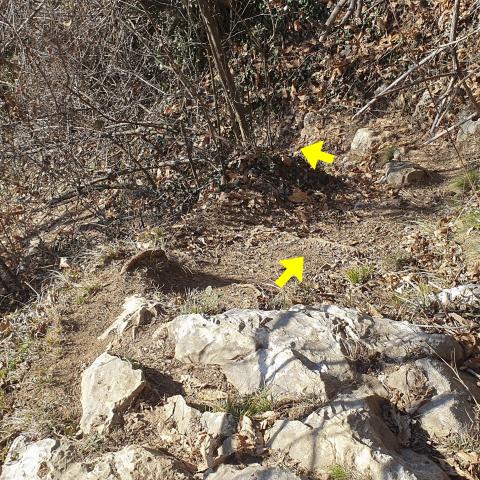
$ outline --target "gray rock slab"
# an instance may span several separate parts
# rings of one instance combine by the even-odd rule
[[[235,467],[228,465],[221,465],[215,473],[208,474],[205,478],[205,480],[301,480],[298,476],[284,469],[278,468],[263,467],[259,465],[251,465],[245,468]]]
[[[130,445],[118,451],[109,453],[79,461],[73,461],[73,446],[68,443],[49,438],[33,442],[29,442],[25,436],[19,436],[14,441],[9,451],[0,476],[0,480],[144,480],[151,479],[174,480],[188,480],[193,478],[186,467],[178,461],[159,452],[135,445]]]
[[[104,352],[82,373],[81,392],[82,416],[80,422],[80,427],[83,433],[88,434],[94,432],[101,434],[108,432],[114,423],[121,420],[122,413],[127,409],[143,389],[146,383],[142,370],[136,368],[128,361]]]
[[[391,185],[400,186],[404,186],[416,184],[420,184],[426,181],[427,175],[427,171],[410,162],[402,161],[390,161],[385,166],[385,181]]]
[[[306,470],[318,474],[325,474],[332,465],[341,465],[363,476],[388,480],[445,480],[449,477],[435,464],[425,456],[417,455],[409,450],[404,457],[395,436],[370,406],[371,402],[375,403],[374,398],[359,399],[352,396],[350,406],[348,397],[344,397],[342,405],[338,408],[328,405],[310,415],[306,421],[278,420],[265,434],[267,448],[277,451],[288,456]]]

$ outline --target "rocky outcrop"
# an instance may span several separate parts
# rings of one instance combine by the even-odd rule
[[[407,449],[402,450],[395,436],[382,419],[380,410],[381,398],[376,396],[359,397],[346,395],[316,411],[303,421],[278,420],[266,434],[266,446],[272,450],[285,454],[307,471],[319,474],[327,472],[332,465],[343,465],[367,478],[405,480],[419,480],[448,479],[447,475],[435,464],[426,457]]]
[[[410,449],[419,433],[435,441],[443,441],[453,435],[466,434],[472,429],[475,416],[474,397],[480,402],[480,389],[462,372],[456,372],[446,364],[453,358],[459,367],[465,354],[459,343],[449,335],[425,333],[410,323],[366,316],[354,310],[331,305],[309,308],[297,306],[285,311],[231,310],[219,315],[183,315],[162,326],[152,343],[168,335],[181,368],[211,370],[215,364],[237,390],[233,403],[197,402],[200,397],[194,397],[195,407],[180,394],[172,396],[154,407],[137,412],[126,412],[145,386],[144,373],[130,362],[105,352],[83,372],[81,399],[83,413],[79,427],[84,434],[106,435],[115,425],[124,423],[124,433],[148,431],[149,444],[162,445],[162,452],[135,444],[107,453],[88,456],[80,461],[74,443],[49,438],[32,442],[22,435],[15,440],[7,456],[0,480],[138,480],[158,478],[169,480],[200,478],[207,480],[297,480],[299,473],[321,478],[335,465],[368,478],[394,480],[443,480],[448,478],[441,468],[428,457]],[[130,313],[141,311],[143,300],[132,297]],[[268,402],[255,404],[258,395],[241,395],[268,392]],[[274,463],[277,458],[288,459],[289,469]],[[243,461],[254,457],[259,464],[246,466]]]
[[[459,361],[463,358],[463,349],[452,337],[439,334],[425,334],[412,324],[384,319],[374,319],[359,314],[353,310],[330,306],[323,306],[312,310],[300,307],[285,311],[232,310],[210,318],[197,314],[178,317],[165,326],[175,342],[175,358],[183,362],[210,365],[219,365],[230,382],[244,395],[267,387],[275,398],[293,397],[297,398],[313,395],[326,401],[332,396],[338,387],[353,380],[355,375],[351,360],[352,352],[362,350],[366,355],[379,356],[398,362],[409,356],[435,352],[443,358],[450,359],[453,353]]]
[[[82,373],[81,392],[82,416],[80,423],[80,427],[83,433],[88,434],[94,432],[101,434],[108,432],[114,423],[121,422],[121,415],[128,408],[145,386],[146,383],[141,369],[134,368],[132,364],[108,353],[103,353]]]
[[[149,479],[176,480],[187,480],[193,478],[185,465],[171,457],[157,451],[134,445],[130,445],[114,453],[108,453],[100,457],[93,458],[84,462],[78,462],[68,466],[63,475],[61,480],[145,480]]]
[[[386,376],[384,382],[396,399],[399,407],[415,417],[419,422],[423,430],[427,432],[431,438],[445,438],[453,434],[466,433],[472,429],[476,416],[472,395],[480,402],[480,389],[462,373],[455,374],[446,364],[437,359],[423,358],[401,366],[394,372]]]
[[[118,451],[86,459],[80,462],[73,460],[73,446],[67,442],[63,443],[57,440],[49,438],[35,442],[30,442],[23,436],[19,436],[11,446],[4,465],[0,480],[144,480],[151,479],[174,480],[187,480],[193,478],[184,464],[159,452],[134,445],[128,446]]]
[[[462,285],[447,289],[445,289],[436,294],[432,294],[429,298],[432,303],[436,303],[443,309],[448,311],[463,310],[470,308],[480,308],[480,284],[468,284],[466,285]]]
[[[36,442],[29,442],[25,435],[20,435],[15,439],[10,448],[8,453],[0,476],[0,480],[60,480],[61,476],[61,472],[65,467],[71,456],[69,448],[61,445],[59,441],[51,438],[47,438]]]
[[[166,444],[181,446],[187,451],[199,454],[203,460],[197,467],[200,471],[217,466],[236,451],[236,447],[231,445],[235,442],[240,429],[238,423],[231,415],[224,412],[202,412],[188,405],[182,396],[169,397],[166,404],[158,410],[158,427],[159,436]]]

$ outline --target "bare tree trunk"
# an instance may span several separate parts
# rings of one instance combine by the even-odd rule
[[[227,98],[234,128],[237,137],[243,144],[248,144],[250,140],[250,131],[243,106],[238,94],[233,77],[229,69],[221,43],[220,35],[216,21],[214,17],[213,8],[209,0],[197,0],[205,26],[209,44],[216,67]]]

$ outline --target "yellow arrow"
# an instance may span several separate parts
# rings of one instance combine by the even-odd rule
[[[281,275],[275,282],[281,289],[294,275],[301,283],[303,279],[303,273],[304,257],[296,257],[294,258],[280,260],[279,262],[284,268],[285,266],[285,271]]]
[[[333,163],[335,157],[331,154],[321,151],[324,143],[322,140],[311,145],[305,147],[300,150],[312,168],[315,169],[318,161],[322,161],[329,164]]]

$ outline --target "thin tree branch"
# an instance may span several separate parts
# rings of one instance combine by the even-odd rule
[[[476,118],[477,114],[478,113],[474,113],[470,115],[467,118],[460,120],[454,124],[436,135],[430,139],[424,142],[423,145],[427,145],[447,134],[449,133],[457,127],[462,125],[470,120]]]
[[[480,31],[480,28],[479,28],[469,34],[454,41],[445,44],[438,47],[425,57],[417,63],[413,65],[405,72],[383,89],[380,93],[376,95],[365,105],[356,113],[351,117],[354,119],[363,113],[381,97],[385,95],[390,92],[393,88],[404,80],[408,77],[415,71],[419,68],[427,63],[440,53],[446,49],[452,46],[462,42],[474,34]]]

